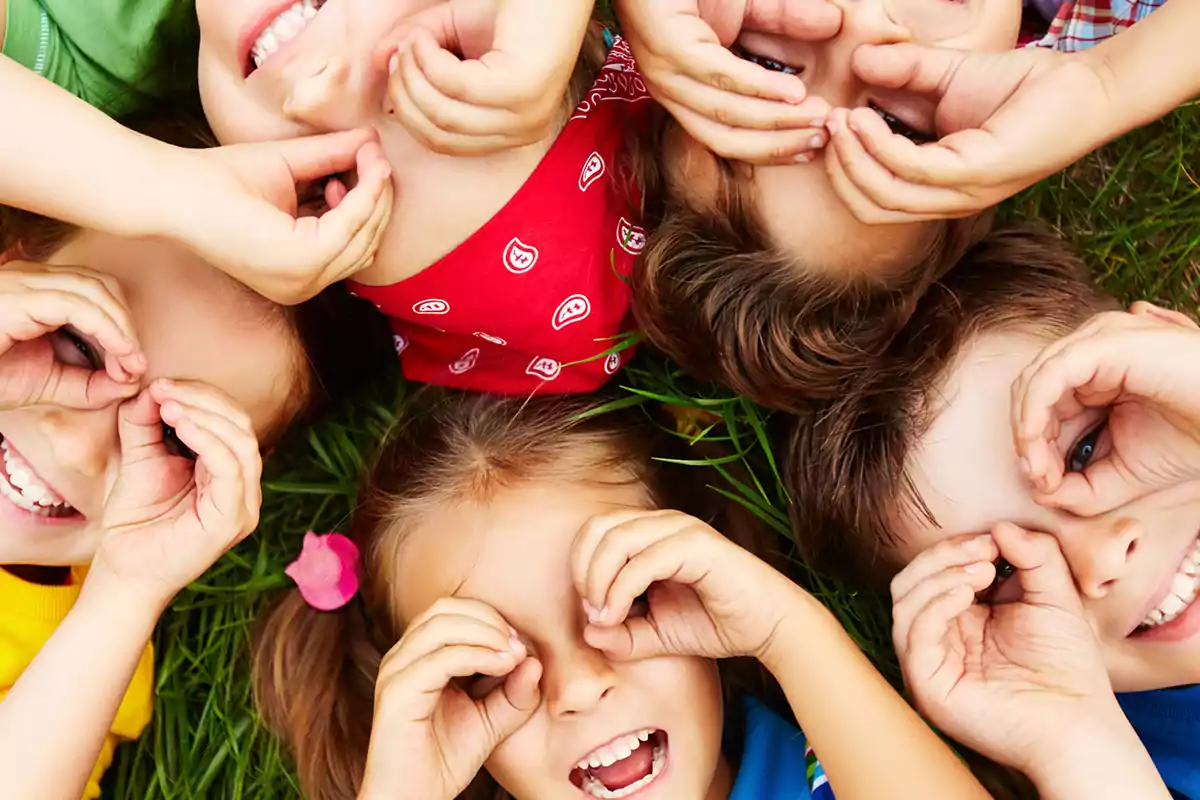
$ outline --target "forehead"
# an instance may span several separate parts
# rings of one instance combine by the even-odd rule
[[[912,511],[902,523],[905,556],[911,557],[939,539],[959,533],[980,532],[1003,520],[1019,521],[1030,499],[1028,486],[1021,473],[1013,441],[1011,423],[1011,385],[1047,343],[1030,333],[986,333],[966,343],[948,370],[930,403],[931,424],[911,450],[906,467],[917,493],[936,521],[936,526]]]
[[[136,240],[85,231],[56,253],[48,263],[65,266],[79,266],[113,277],[119,284],[149,364],[148,378],[162,377],[207,383],[229,395],[250,414],[257,432],[270,428],[296,382],[297,344],[288,327],[266,300],[254,297],[222,273],[182,247],[167,243]]]
[[[426,516],[402,544],[395,556],[399,561],[396,599],[400,619],[411,619],[441,597],[452,595],[477,599],[493,606],[517,627],[534,630],[548,609],[574,608],[577,602],[571,582],[570,553],[576,534],[592,516],[620,509],[648,507],[644,487],[615,471],[605,472],[588,481],[534,481],[503,489],[487,503],[451,503]]]

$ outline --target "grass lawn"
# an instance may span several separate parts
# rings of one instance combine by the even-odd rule
[[[282,569],[299,550],[305,530],[332,531],[345,521],[353,508],[357,478],[370,447],[404,403],[405,389],[394,379],[378,389],[375,396],[309,430],[298,431],[269,464],[262,524],[259,532],[178,598],[157,629],[157,698],[153,723],[139,742],[122,747],[106,784],[106,798],[282,798],[300,795],[285,756],[260,725],[252,709],[247,662],[248,633],[253,620],[277,591],[289,586]],[[1107,287],[1125,299],[1152,299],[1197,315],[1200,301],[1200,104],[1193,104],[1155,125],[1131,135],[1018,197],[1005,208],[1008,219],[1032,218],[1056,227],[1080,246]],[[757,485],[744,486],[742,499],[786,533],[786,499],[771,471],[770,447],[763,433],[764,412],[720,389],[689,382],[668,365],[642,356],[621,379],[634,403],[661,395],[724,415],[721,436],[730,437],[754,466]],[[852,633],[890,675],[896,672],[886,653],[886,607],[879,598],[858,596],[813,574],[809,587],[834,607]]]

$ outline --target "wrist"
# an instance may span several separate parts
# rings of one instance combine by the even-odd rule
[[[92,614],[103,620],[105,625],[140,634],[149,639],[159,618],[169,603],[169,598],[157,597],[140,588],[132,586],[118,577],[101,569],[92,568],[87,575],[72,613],[77,610],[83,613]]]
[[[779,616],[772,635],[761,652],[755,655],[768,671],[777,676],[796,655],[804,651],[806,635],[812,632],[815,626],[831,624],[837,626],[837,622],[833,615],[808,592],[790,581],[786,581],[786,586],[782,588],[777,605]]]

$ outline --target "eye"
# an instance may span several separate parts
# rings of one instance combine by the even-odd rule
[[[744,60],[751,62],[772,71],[779,72],[784,74],[795,75],[801,74],[803,68],[796,68],[771,58],[759,55],[739,47],[734,50],[735,54]]]
[[[103,368],[103,355],[79,333],[69,326],[65,326],[50,334],[51,345],[57,360],[64,364],[96,370]]]
[[[185,444],[180,440],[174,428],[164,422],[162,426],[164,446],[170,455],[184,458],[193,461],[197,459],[196,454]]]
[[[1094,428],[1078,440],[1070,450],[1065,461],[1065,470],[1069,473],[1076,473],[1085,471],[1095,457],[1101,435],[1107,428],[1107,421]]]
[[[1016,572],[1016,568],[1001,556],[994,563],[996,577],[992,584],[980,594],[980,598],[983,602],[993,605],[1011,602],[1019,599],[1020,594],[1019,585],[1011,580]]]
[[[917,144],[923,144],[935,141],[934,136],[914,128],[874,103],[870,103],[869,107],[878,114],[895,134],[902,136]]]

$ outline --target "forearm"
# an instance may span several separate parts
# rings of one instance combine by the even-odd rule
[[[130,236],[157,235],[165,191],[169,180],[171,147],[130,131],[76,97],[7,58],[0,55],[0,83],[4,99],[4,122],[0,127],[0,204],[10,205],[84,227]]]
[[[1108,713],[1078,721],[1077,734],[1060,737],[1061,746],[1053,751],[1043,753],[1040,761],[1025,770],[1044,800],[1074,800],[1085,797],[1091,800],[1122,800],[1133,797],[1146,800],[1169,800],[1170,795],[1145,748],[1114,700]]]
[[[796,610],[779,629],[769,654],[762,660],[781,685],[804,732],[821,761],[839,800],[874,800],[881,797],[925,800],[930,797],[981,798],[989,797],[965,765],[893,689],[838,624],[834,617],[809,594],[797,592]]]
[[[0,772],[4,777],[5,796],[70,800],[79,800],[157,620],[156,609],[134,608],[117,594],[85,585],[79,601],[18,680],[0,705]]]
[[[1196,45],[1196,34],[1200,29],[1200,4],[1194,0],[1173,0],[1131,27],[1081,54],[1078,58],[1101,75],[1107,87],[1112,109],[1116,112],[1109,121],[1110,129],[1104,132],[1106,141],[1158,119],[1200,94],[1200,50]]]

